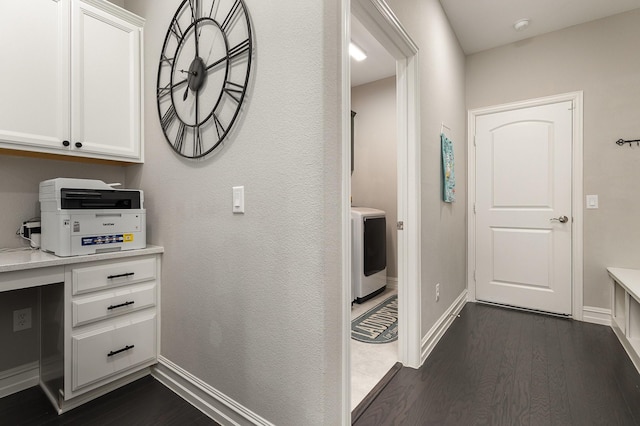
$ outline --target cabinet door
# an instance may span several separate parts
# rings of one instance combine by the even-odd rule
[[[2,52],[2,77],[0,81],[0,148],[54,152],[66,149],[61,142],[68,139],[69,127],[69,0],[26,1],[14,0],[1,0],[0,5],[0,52]]]
[[[119,158],[141,161],[141,49],[142,20],[109,3],[92,0],[75,0],[72,4],[72,110],[72,150],[92,156],[104,154],[105,158]]]

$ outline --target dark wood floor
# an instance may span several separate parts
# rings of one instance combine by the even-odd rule
[[[0,425],[65,425],[72,426],[115,425],[119,426],[140,425],[208,425],[219,425],[150,376],[143,378],[61,415],[56,414],[51,404],[38,386],[0,399]]]
[[[612,330],[608,327],[478,304],[468,303],[419,371],[404,366],[354,424],[358,426],[377,425],[640,425],[640,377]]]

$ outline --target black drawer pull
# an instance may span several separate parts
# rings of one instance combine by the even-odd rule
[[[110,357],[120,353],[131,349],[134,348],[135,345],[127,345],[123,348],[115,351],[108,352],[107,357]]]
[[[126,273],[115,275],[111,275],[106,278],[108,279],[120,278],[122,277],[133,276],[134,274],[134,272],[128,272],[130,273]]]
[[[135,303],[135,301],[126,301],[126,302],[116,305],[111,305],[106,308],[109,310],[115,309],[117,308],[126,306],[131,305]]]

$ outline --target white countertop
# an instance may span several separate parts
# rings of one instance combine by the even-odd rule
[[[164,252],[164,247],[148,245],[143,249],[129,250],[87,255],[61,257],[38,250],[31,250],[7,252],[0,253],[0,273],[5,272],[15,271],[80,263],[137,256],[162,253]]]
[[[636,299],[640,298],[640,269],[632,269],[622,268],[608,267],[607,270],[610,276],[627,290],[628,293],[632,295]]]

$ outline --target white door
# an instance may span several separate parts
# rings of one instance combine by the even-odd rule
[[[563,101],[540,106],[524,108],[478,116],[476,122],[476,299],[496,303],[563,314],[571,314],[572,278],[571,273],[572,213],[571,209],[572,169],[572,101]]]

